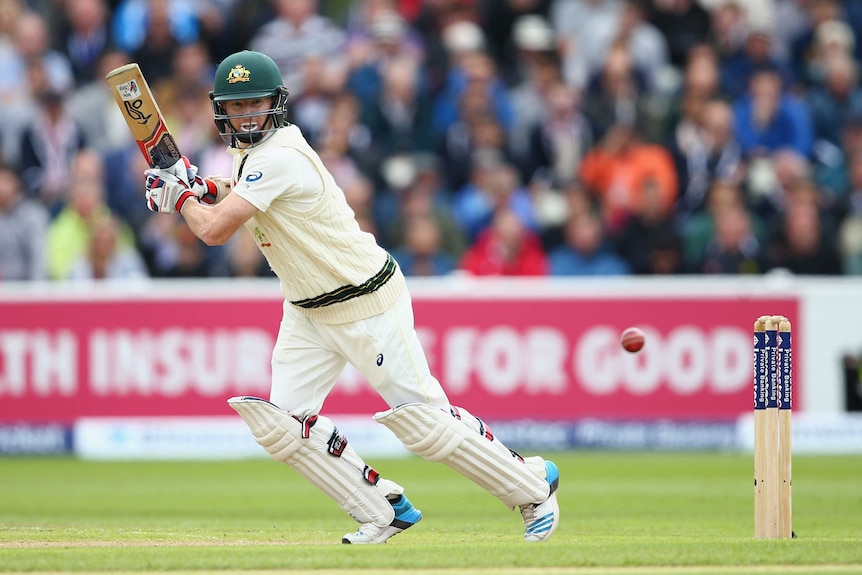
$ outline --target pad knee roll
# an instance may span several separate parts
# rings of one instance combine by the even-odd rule
[[[292,467],[337,503],[347,513],[360,523],[372,523],[379,526],[389,525],[394,518],[394,511],[387,498],[394,497],[404,492],[403,488],[394,482],[380,478],[376,471],[365,464],[330,419],[318,415],[299,420],[269,401],[254,397],[235,397],[228,400],[229,405],[238,412],[250,429],[255,439],[273,459]]]
[[[492,434],[482,421],[463,409],[452,407],[450,413],[423,403],[408,403],[375,415],[374,419],[389,428],[410,451],[429,460],[442,462],[470,479],[512,508],[526,504],[544,501],[549,495],[549,486],[544,477],[544,466],[542,458],[522,458],[508,448]]]

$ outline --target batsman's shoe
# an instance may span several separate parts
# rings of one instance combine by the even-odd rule
[[[524,520],[525,529],[524,536],[525,541],[534,542],[547,541],[558,527],[560,511],[556,495],[559,482],[559,472],[557,466],[551,461],[545,461],[546,479],[550,487],[549,497],[541,503],[533,503],[520,506],[521,513]]]
[[[414,525],[423,517],[421,511],[415,508],[406,496],[402,494],[397,499],[389,501],[395,512],[395,517],[389,526],[380,527],[370,523],[363,524],[357,532],[344,535],[342,539],[342,544],[384,544],[388,539]]]

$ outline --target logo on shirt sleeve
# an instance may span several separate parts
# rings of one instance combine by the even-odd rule
[[[258,180],[262,178],[263,174],[259,171],[255,171],[250,173],[245,177],[245,181],[249,182],[253,182]]]
[[[265,234],[256,226],[254,230],[254,235],[260,247],[271,247],[271,243],[267,239]]]

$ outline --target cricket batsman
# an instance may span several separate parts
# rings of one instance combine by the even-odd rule
[[[556,496],[559,474],[556,465],[539,457],[523,457],[506,447],[478,418],[463,408],[451,405],[443,388],[430,371],[425,354],[415,331],[411,297],[397,262],[369,234],[361,230],[339,186],[297,127],[286,120],[288,93],[277,65],[266,54],[243,50],[224,59],[217,68],[210,98],[215,122],[234,159],[231,178],[199,178],[196,168],[185,158],[171,168],[147,170],[146,197],[151,211],[180,213],[193,233],[208,245],[225,244],[242,226],[252,235],[279,280],[284,299],[283,312],[272,356],[272,382],[269,400],[252,397],[235,397],[227,400],[248,425],[257,442],[275,459],[293,468],[332,499],[360,525],[356,531],[343,535],[343,544],[379,544],[416,524],[423,515],[404,494],[404,488],[367,465],[329,418],[320,413],[325,400],[348,361],[356,367],[391,409],[374,414],[411,452],[453,468],[523,515],[525,541],[547,541],[558,526],[560,513]]]

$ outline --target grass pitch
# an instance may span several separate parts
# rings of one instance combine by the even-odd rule
[[[0,458],[0,572],[67,572],[245,574],[293,573],[386,575],[395,573],[428,574],[617,574],[621,575],[747,573],[862,573],[862,457],[794,457],[794,540],[753,540],[752,458],[746,455],[576,452],[552,454],[561,469],[560,502],[563,520],[553,539],[545,544],[524,544],[520,515],[446,467],[418,459],[368,461],[383,474],[402,483],[425,517],[419,524],[381,546],[340,546],[340,537],[357,525],[294,471],[268,459],[233,462],[87,462],[64,458]]]

